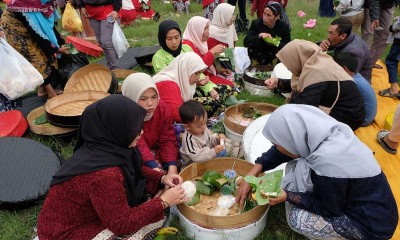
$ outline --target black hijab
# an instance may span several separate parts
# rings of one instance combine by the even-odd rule
[[[165,20],[161,22],[159,26],[158,37],[158,41],[160,45],[163,49],[164,50],[172,55],[174,56],[172,57],[176,57],[181,53],[182,45],[182,34],[180,29],[178,23],[172,20]],[[181,39],[181,41],[179,47],[174,51],[168,48],[166,43],[166,39],[168,31],[172,30],[170,29],[175,29],[179,32]]]
[[[136,148],[132,149],[128,147],[132,142],[141,132],[146,111],[130,99],[121,95],[112,95],[88,106],[83,112],[78,132],[78,141],[73,154],[70,159],[66,161],[57,174],[53,175],[52,186],[67,181],[75,176],[116,166],[121,168],[124,178],[128,202],[130,206],[136,206],[140,204],[144,195],[145,183],[145,178],[142,171],[142,161],[140,153]]]

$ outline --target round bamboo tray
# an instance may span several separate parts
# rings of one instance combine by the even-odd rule
[[[246,69],[245,70],[243,76],[243,80],[252,84],[265,87],[265,83],[264,83],[266,79],[260,79],[247,75],[246,72],[250,72],[253,68],[254,69],[257,71],[266,72],[271,71],[271,72],[273,71],[273,67],[269,65],[261,65],[257,66],[251,66]]]
[[[118,83],[117,89],[116,93],[122,93],[122,85],[124,80],[131,74],[135,73],[137,71],[125,69],[114,69],[116,70],[112,70],[112,71],[115,75],[117,79]]]
[[[112,94],[116,92],[117,86],[118,85],[117,80],[115,76],[106,66],[99,64],[90,64],[79,69],[74,73],[72,75],[68,80],[66,84],[64,89],[64,93],[72,92],[87,91],[92,91],[107,92]]]
[[[85,108],[89,105],[109,95],[109,94],[104,92],[88,91],[83,91],[79,92],[71,92],[60,95],[48,100],[45,105],[46,117],[49,122],[54,125],[62,127],[78,127],[79,123],[80,117]]]
[[[214,216],[203,214],[184,204],[179,204],[178,207],[179,212],[192,222],[202,227],[210,229],[227,229],[243,227],[253,223],[260,219],[268,209],[268,205],[261,205],[256,207],[251,210],[241,214],[232,216]],[[236,158],[216,158],[206,162],[193,163],[181,171],[179,175],[183,178],[184,181],[193,179],[194,178],[203,175],[206,170],[214,170],[223,173],[226,169],[231,169],[235,162],[235,169],[239,175],[245,176],[254,166],[252,163]]]
[[[257,111],[261,112],[261,115],[265,115],[272,112],[278,108],[278,106],[272,104],[255,102],[245,102],[247,103],[237,104],[232,106],[226,109],[224,116],[223,123],[229,130],[234,132],[237,134],[242,135],[249,124],[254,121],[252,118],[247,118],[241,117],[245,110],[251,106]]]
[[[29,126],[30,131],[31,131],[36,134],[50,136],[64,135],[70,133],[71,133],[77,130],[77,128],[67,128],[59,127],[55,126],[50,123],[46,123],[38,125],[37,126],[34,122],[37,118],[43,114],[45,114],[45,110],[44,106],[41,106],[31,111],[27,116],[27,118]]]

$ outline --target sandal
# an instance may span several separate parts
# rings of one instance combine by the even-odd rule
[[[400,93],[394,94],[393,95],[390,91],[390,88],[382,90],[381,89],[378,93],[379,96],[385,97],[389,97],[396,98],[400,99]]]
[[[389,133],[389,131],[385,130],[378,132],[377,137],[377,139],[381,147],[387,152],[391,154],[395,154],[397,153],[397,149],[394,149],[389,146],[388,145],[384,140],[385,136],[387,136]]]

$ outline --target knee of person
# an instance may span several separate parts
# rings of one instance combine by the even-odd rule
[[[300,228],[299,223],[300,219],[298,219],[297,215],[293,214],[289,214],[291,213],[287,214],[287,221],[288,225],[293,231],[298,232],[300,231]]]

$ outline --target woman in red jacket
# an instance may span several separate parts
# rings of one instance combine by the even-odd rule
[[[111,95],[87,107],[83,113],[79,129],[78,141],[74,153],[70,159],[66,161],[60,170],[53,178],[49,192],[38,218],[38,235],[41,240],[88,239],[113,239],[119,235],[127,235],[135,239],[142,239],[144,235],[161,226],[165,218],[163,209],[183,202],[185,197],[184,191],[181,187],[182,179],[179,175],[173,174],[164,175],[164,174],[142,166],[141,156],[136,147],[142,132],[143,121],[147,112],[130,99],[121,95]],[[175,186],[167,190],[159,197],[150,197],[165,185]]]
[[[183,44],[186,44],[190,46],[194,52],[198,54],[202,58],[204,62],[208,67],[205,73],[210,79],[210,81],[216,84],[223,84],[231,86],[234,86],[233,82],[221,77],[217,76],[216,70],[214,66],[214,58],[224,51],[225,46],[222,44],[218,44],[209,50],[207,41],[209,38],[209,30],[210,22],[208,19],[198,16],[194,16],[188,21],[187,26],[183,34]]]
[[[177,165],[178,153],[178,148],[174,130],[172,116],[169,108],[165,102],[161,100],[156,86],[151,76],[144,73],[133,73],[126,78],[122,86],[122,94],[127,97],[133,100],[147,111],[144,121],[142,138],[138,141],[138,146],[143,158],[144,165],[158,171],[166,170],[169,173],[178,173]]]

